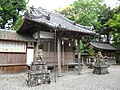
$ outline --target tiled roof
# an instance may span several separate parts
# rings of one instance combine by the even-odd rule
[[[40,8],[36,9],[36,8],[31,7],[29,12],[26,12],[25,15],[25,19],[40,23],[46,24],[51,27],[59,27],[65,29],[66,31],[70,31],[82,33],[92,34],[96,34],[95,33],[92,29],[92,27],[83,26],[76,23],[68,19],[62,15],[57,13],[50,12],[44,9]],[[19,32],[21,29],[21,28],[17,31]]]
[[[35,42],[37,41],[33,38],[29,36],[23,35],[16,33],[16,31],[10,30],[0,29],[0,40],[5,40],[18,41],[30,41]]]
[[[94,47],[98,49],[105,50],[119,50],[119,49],[115,47],[110,44],[102,42],[90,42],[90,44]]]

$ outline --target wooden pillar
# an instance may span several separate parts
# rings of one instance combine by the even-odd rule
[[[34,60],[33,61],[36,59],[37,55],[38,47],[38,43],[36,43],[35,48],[34,54],[35,52],[34,56]]]
[[[50,40],[48,43],[48,60],[51,60],[50,55]]]
[[[80,75],[80,39],[77,40],[78,46],[78,75]]]
[[[37,33],[37,37],[38,37],[36,46],[35,51],[35,55],[34,55],[36,59],[38,52],[38,48],[39,50],[38,46],[40,45],[40,30],[38,30]]]
[[[54,80],[56,84],[56,77],[57,79],[56,74],[56,58],[57,60],[56,56],[57,52],[56,51],[56,30],[55,28],[55,34],[54,32],[55,36],[54,40],[55,38],[54,45]]]
[[[61,74],[61,40],[58,36],[57,47],[58,59],[58,75],[60,78]]]
[[[62,42],[62,65],[64,66],[65,63],[64,58],[64,53],[65,55],[64,50],[64,39]]]
[[[37,43],[37,54],[38,54],[40,42],[40,30],[38,30],[37,33],[38,38]]]
[[[37,41],[39,47],[40,44],[40,30],[37,31],[38,40]]]
[[[74,47],[75,41],[75,40],[74,38],[72,42],[72,46],[73,56],[73,60],[75,63],[75,47],[74,49],[75,45]]]

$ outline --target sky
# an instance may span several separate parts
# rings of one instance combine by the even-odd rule
[[[60,8],[64,8],[71,4],[75,1],[77,0],[29,0],[28,6],[34,6],[36,8],[41,7],[48,10],[53,11]],[[107,5],[108,6],[115,7],[115,6],[117,3],[118,5],[117,0],[105,0],[105,2]]]
[[[75,1],[77,0],[29,0],[28,6],[32,6],[32,5],[37,8],[40,7],[41,7],[48,10],[52,11],[59,8],[63,8],[69,5]]]

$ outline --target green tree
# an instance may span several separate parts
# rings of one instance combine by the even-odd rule
[[[7,25],[11,24],[12,28],[14,26],[15,28],[16,26],[15,27],[16,24],[16,23],[20,22],[18,21],[22,19],[21,18],[20,12],[23,12],[26,8],[26,4],[27,4],[26,0],[0,0],[0,28],[4,29],[6,24],[9,24]],[[8,22],[12,21],[11,22],[11,23]]]
[[[104,14],[101,14],[100,18],[99,16],[100,23],[101,21],[102,30],[102,34],[106,34],[107,35],[107,39],[108,43],[110,41],[108,40],[111,35],[112,39],[112,44],[117,47],[120,48],[120,29],[119,31],[120,27],[120,6],[117,7],[113,9],[109,9],[111,8],[105,9],[107,10],[102,13]],[[117,51],[116,54],[116,59],[117,63],[120,63],[120,58],[119,54],[120,56],[120,51]]]
[[[112,37],[113,39],[114,45],[117,45],[115,46],[120,47],[119,44],[120,46],[120,38],[119,40],[120,34],[120,29],[119,31],[120,25],[120,6],[118,7],[117,7],[113,9],[107,8],[106,11],[105,9],[103,13],[102,11],[102,14],[98,17],[99,21],[101,24],[101,28],[100,33],[106,35],[107,35],[107,42],[110,42],[109,38]]]
[[[109,6],[108,8],[104,9],[98,17],[98,21],[100,22],[100,28],[98,28],[98,32],[102,35],[106,35],[108,37],[106,38],[108,43],[110,42],[110,33],[112,30],[113,29],[106,24],[107,23],[109,19],[113,17],[113,12]]]
[[[120,14],[114,14],[114,16],[105,24],[112,28],[112,31],[110,32],[113,36],[113,44],[118,47],[120,48],[120,29],[119,31],[120,27]]]
[[[94,26],[95,29],[100,27],[100,22],[98,22],[98,17],[105,8],[106,10],[106,5],[101,4],[103,3],[103,0],[79,0],[77,1],[76,1],[72,4],[63,10],[62,9],[61,13],[66,15],[69,19],[75,21],[80,24],[82,25],[89,26]]]

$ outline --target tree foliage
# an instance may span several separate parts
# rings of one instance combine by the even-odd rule
[[[15,26],[17,22],[18,23],[21,18],[20,13],[21,12],[23,12],[26,8],[26,4],[27,4],[25,0],[0,0],[0,28],[3,28],[4,29],[6,24],[8,24],[8,28],[11,28],[9,27],[11,24],[12,28],[13,26],[17,27]]]
[[[102,34],[107,35],[107,41],[110,42],[109,38],[112,37],[113,39],[112,38],[112,43],[118,47],[120,47],[120,29],[119,31],[120,25],[120,6],[118,7],[117,7],[113,9],[108,8],[103,12],[102,13],[99,18],[98,18],[101,24],[101,29],[103,29],[99,32]]]
[[[118,47],[120,48],[120,7],[118,7],[117,11],[115,10],[112,11],[116,13],[113,14],[113,17],[108,20],[108,23],[107,21],[105,25],[107,25],[113,30],[110,32],[113,37],[113,44]]]
[[[70,19],[77,22],[78,23],[82,25],[89,26],[94,26],[95,28],[99,28],[100,24],[100,22],[98,22],[98,17],[101,13],[106,7],[106,5],[102,5],[101,3],[103,3],[103,0],[79,0],[77,1],[76,1],[68,7],[61,11],[62,14],[66,14],[64,15],[66,16]]]

